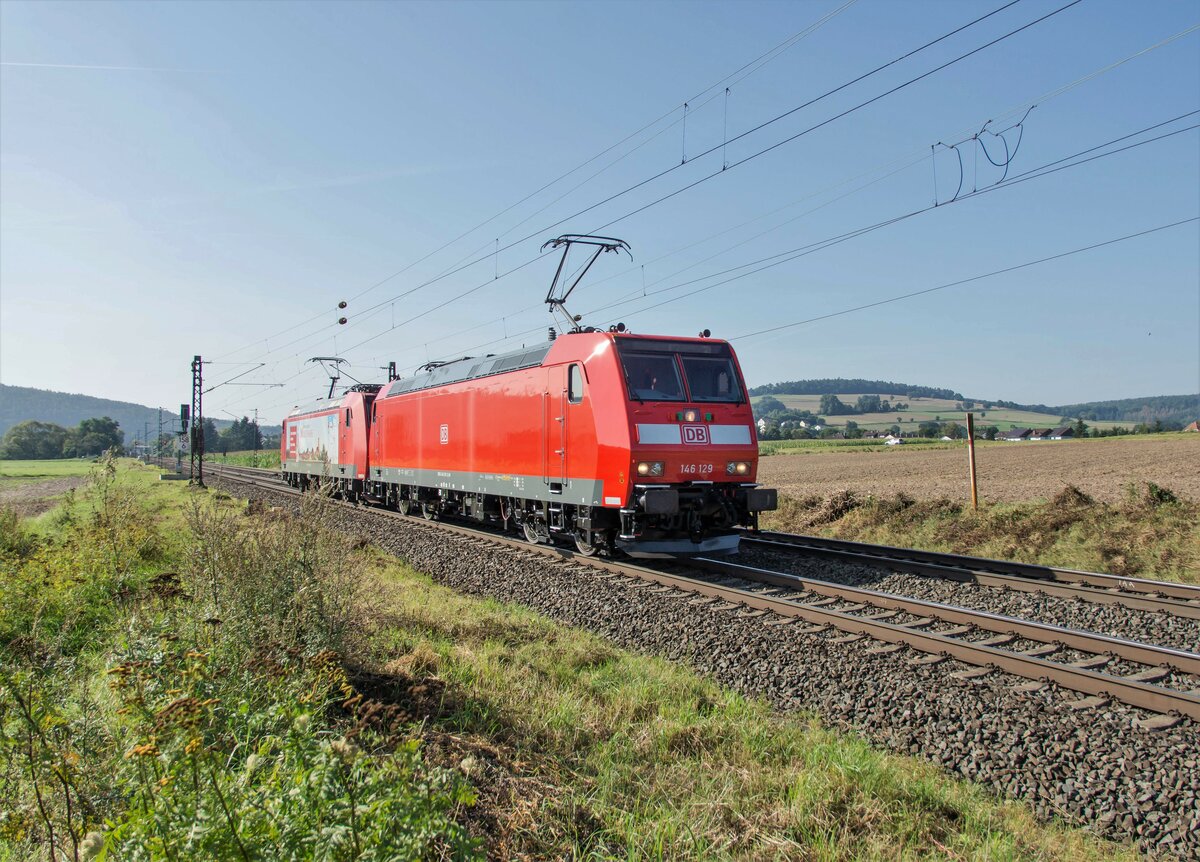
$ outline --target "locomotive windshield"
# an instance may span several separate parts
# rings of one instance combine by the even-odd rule
[[[744,400],[732,359],[732,353],[727,343],[720,342],[704,343],[617,339],[618,352],[622,362],[631,399],[641,401],[677,401],[737,403]]]
[[[653,354],[631,353],[622,355],[623,362],[631,398],[644,401],[681,401],[685,399],[674,356],[667,354]]]

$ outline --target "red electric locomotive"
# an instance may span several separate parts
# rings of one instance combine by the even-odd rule
[[[729,342],[706,337],[686,338],[632,335],[619,326],[605,332],[576,326],[578,318],[567,317],[574,330],[534,348],[428,366],[420,374],[384,386],[354,386],[345,397],[293,412],[285,421],[281,445],[284,476],[298,487],[325,480],[341,495],[435,518],[452,514],[521,530],[530,542],[549,542],[558,536],[573,541],[582,553],[619,549],[635,557],[736,552],[740,527],[757,525],[758,512],[777,508],[776,490],[757,487],[757,432],[740,368]],[[586,242],[604,252],[625,244],[606,238],[566,237],[554,243]],[[561,309],[563,298],[546,300]]]
[[[305,489],[312,484],[329,483],[340,493],[349,496],[358,494],[367,476],[369,457],[366,421],[372,403],[381,386],[377,384],[360,384],[352,387],[342,397],[325,399],[313,405],[296,409],[284,419],[281,436],[281,463],[283,476],[290,484]]]
[[[556,535],[572,538],[584,554],[615,546],[634,556],[734,552],[739,539],[735,527],[755,525],[758,512],[776,507],[776,491],[756,486],[757,443],[752,413],[737,360],[728,342],[704,338],[670,338],[609,332],[577,332],[527,350],[445,364],[375,390],[358,386],[344,397],[295,412],[285,420],[282,444],[284,475],[300,487],[325,477],[340,493],[433,518],[452,514],[519,527],[531,542],[546,542]]]

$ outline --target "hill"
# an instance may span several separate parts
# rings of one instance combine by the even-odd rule
[[[1161,395],[1134,398],[1087,402],[1047,407],[1043,405],[1022,405],[1000,401],[994,402],[1000,406],[1081,418],[1087,421],[1111,421],[1132,423],[1175,422],[1185,425],[1200,418],[1200,395]]]
[[[886,381],[835,378],[789,381],[753,387],[750,392],[757,406],[765,408],[764,413],[782,409],[817,414],[828,419],[830,425],[839,426],[852,419],[863,429],[884,430],[898,423],[905,432],[910,425],[926,421],[961,420],[963,410],[974,410],[978,421],[1006,430],[1012,427],[1052,427],[1061,423],[1062,418],[1081,418],[1096,428],[1128,427],[1160,421],[1169,427],[1181,428],[1200,417],[1200,395],[1153,396],[1062,405],[1026,404],[998,399],[966,398],[951,389]],[[893,409],[867,412],[854,409],[855,402],[863,395],[877,395],[880,401],[890,399]],[[845,411],[822,410],[822,395],[835,395],[845,404]],[[764,398],[775,402],[774,407],[765,407]]]
[[[751,396],[768,395],[872,394],[901,396],[907,398],[928,398],[961,401],[963,396],[953,390],[886,381],[859,379],[833,378],[791,381],[761,385],[750,389]]]
[[[66,393],[35,388],[0,384],[0,437],[14,425],[27,420],[50,422],[67,427],[75,426],[84,419],[107,416],[115,420],[124,432],[127,444],[142,434],[147,425],[152,436],[158,432],[159,409],[134,403],[100,398],[76,393]],[[179,429],[178,404],[162,408],[163,433],[173,433]],[[216,424],[221,430],[233,423],[227,419],[217,419]],[[278,426],[271,427],[261,426],[264,434],[279,433]]]

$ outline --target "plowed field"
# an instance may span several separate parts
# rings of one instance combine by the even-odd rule
[[[1200,433],[1183,433],[1088,440],[981,443],[977,448],[977,464],[981,499],[997,502],[1014,502],[1051,498],[1066,485],[1074,485],[1096,499],[1114,502],[1123,498],[1130,483],[1152,482],[1193,500],[1200,500]],[[965,443],[961,447],[927,450],[897,446],[884,451],[810,451],[804,454],[784,454],[765,457],[760,461],[759,482],[792,497],[823,496],[840,489],[889,497],[903,492],[916,499],[947,498],[969,500],[968,458]]]

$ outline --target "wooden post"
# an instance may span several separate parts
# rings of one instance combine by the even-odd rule
[[[971,494],[971,501],[973,510],[978,510],[977,479],[974,440],[974,428],[973,413],[967,411],[966,420]]]

